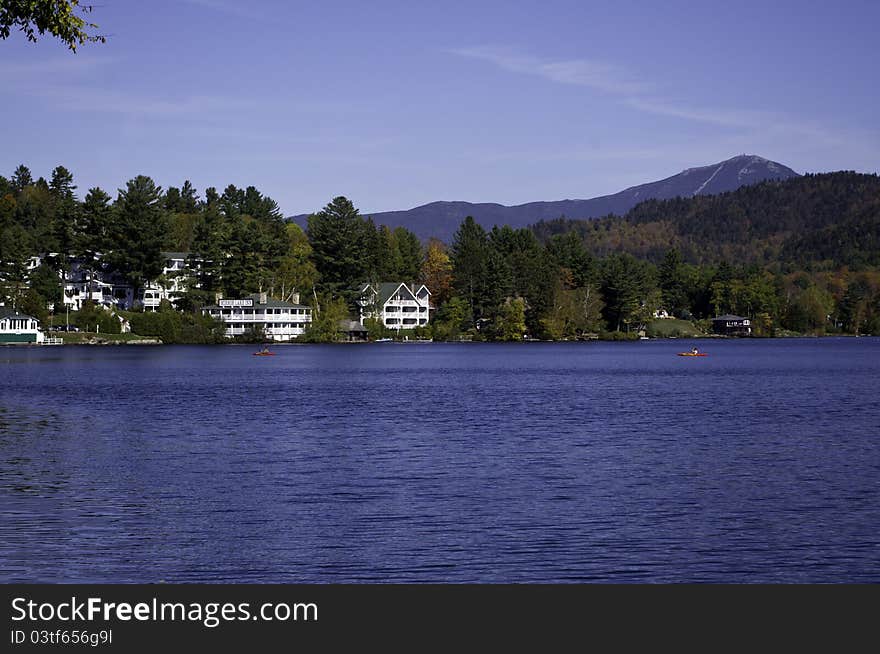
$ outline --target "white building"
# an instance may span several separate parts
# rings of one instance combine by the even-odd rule
[[[0,344],[39,343],[44,343],[44,334],[40,328],[39,320],[31,316],[23,314],[16,310],[0,306]]]
[[[67,270],[61,273],[63,291],[62,295],[63,303],[72,310],[79,310],[83,303],[90,300],[95,303],[107,307],[130,308],[133,303],[133,289],[116,275],[102,271],[100,265],[96,266],[96,270],[90,271],[83,267],[81,261],[71,259]]]
[[[147,283],[142,292],[142,303],[145,311],[156,311],[163,300],[174,301],[187,291],[186,282],[188,275],[186,262],[187,264],[188,253],[182,252],[163,252],[164,262],[162,276],[157,280],[153,280]]]
[[[425,285],[411,287],[401,282],[390,282],[375,286],[368,284],[362,288],[360,302],[360,321],[362,325],[367,318],[378,317],[386,328],[397,330],[410,329],[428,324],[430,317],[430,292]]]
[[[63,289],[63,303],[73,310],[79,310],[85,301],[89,300],[109,308],[130,309],[138,302],[143,306],[145,311],[156,311],[163,300],[173,301],[181,296],[186,290],[187,269],[185,264],[189,253],[179,252],[161,252],[164,259],[162,275],[157,279],[147,282],[136,299],[133,287],[120,276],[109,271],[99,261],[94,271],[85,270],[80,261],[71,260],[67,271],[61,273]]]
[[[304,333],[312,320],[312,311],[310,307],[298,303],[298,295],[294,295],[292,303],[269,298],[266,293],[259,293],[240,299],[218,299],[218,304],[204,308],[203,312],[226,324],[226,337],[243,336],[261,330],[266,339],[281,342],[293,340]]]

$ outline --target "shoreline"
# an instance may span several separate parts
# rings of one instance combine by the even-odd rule
[[[688,337],[606,338],[558,340],[525,339],[516,341],[464,340],[448,341],[423,340],[382,342],[370,341],[304,342],[291,341],[268,343],[165,343],[158,339],[149,338],[121,340],[90,339],[76,342],[52,344],[36,343],[0,343],[1,348],[69,347],[160,346],[183,346],[216,347],[239,346],[261,347],[265,345],[271,348],[292,346],[297,347],[320,345],[419,345],[440,344],[525,345],[529,344],[614,343],[629,343],[667,341],[693,341],[700,340],[723,341],[758,341],[841,338],[845,339],[866,338],[879,338],[871,335],[839,334],[809,335],[795,335],[751,337],[716,335],[704,335]]]

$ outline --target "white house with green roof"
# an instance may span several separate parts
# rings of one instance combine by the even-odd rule
[[[0,306],[0,344],[44,343],[44,334],[40,328],[40,321],[33,317],[22,313],[17,310]]]
[[[291,298],[294,302],[287,302],[268,297],[267,293],[258,293],[239,299],[226,299],[218,298],[217,304],[203,308],[203,312],[224,323],[226,327],[225,335],[230,338],[260,331],[266,339],[281,342],[293,340],[302,335],[312,320],[312,308],[298,303],[298,295],[294,294]]]
[[[361,289],[360,308],[360,321],[362,325],[367,318],[379,318],[385,327],[396,330],[409,329],[427,325],[430,319],[430,292],[425,285],[418,286],[414,285],[410,286],[402,282],[387,282],[376,285],[367,284]]]

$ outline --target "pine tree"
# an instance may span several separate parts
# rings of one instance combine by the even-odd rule
[[[307,233],[312,246],[312,256],[319,275],[318,288],[319,292],[343,297],[352,308],[360,295],[358,285],[366,282],[370,269],[370,257],[369,244],[376,229],[361,217],[358,211],[347,197],[335,197],[321,212],[309,216]]]
[[[120,189],[115,205],[116,217],[111,232],[112,249],[107,256],[108,264],[115,270],[121,273],[133,287],[135,299],[146,282],[155,278],[161,273],[163,262],[161,252],[166,230],[166,217],[162,207],[162,197],[161,188],[156,185],[150,177],[138,176],[128,182],[125,189]]]

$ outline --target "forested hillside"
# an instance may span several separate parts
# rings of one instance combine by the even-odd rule
[[[532,228],[541,241],[545,241],[553,235],[573,231],[582,236],[588,249],[597,256],[604,256],[611,252],[624,251],[658,263],[670,247],[678,249],[686,262],[701,264],[754,264],[779,270],[818,269],[834,270],[844,266],[857,269],[879,265],[880,254],[880,176],[850,172],[836,172],[792,178],[784,181],[768,181],[719,195],[644,201],[621,217],[614,216],[588,221],[562,219],[537,222]]]

